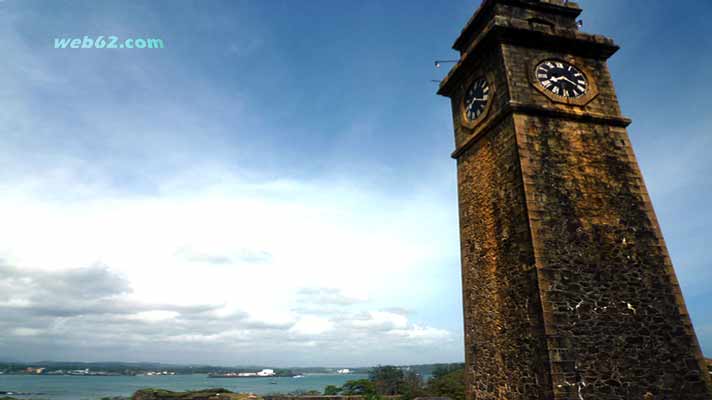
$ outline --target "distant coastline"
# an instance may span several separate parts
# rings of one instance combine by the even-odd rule
[[[215,378],[250,377],[297,377],[306,374],[341,374],[345,372],[350,373],[366,373],[370,367],[358,368],[337,368],[315,367],[281,368],[273,368],[258,366],[248,366],[232,367],[201,365],[183,365],[151,363],[101,362],[84,363],[80,362],[64,362],[43,361],[30,363],[14,362],[0,362],[0,375],[20,375],[43,376],[49,375],[66,376],[96,376],[100,377],[121,376],[154,376],[191,375],[200,374]]]
[[[144,362],[59,362],[55,361],[17,362],[0,361],[0,376],[8,375],[47,376],[80,376],[103,377],[130,376],[154,377],[201,375],[215,378],[244,377],[261,377],[257,372],[270,371],[274,373],[264,373],[262,377],[292,377],[322,375],[334,375],[367,374],[372,367],[301,367],[277,368],[266,366],[236,366],[232,367],[203,365],[187,365]],[[406,370],[410,370],[424,376],[429,376],[437,366],[446,364],[423,364],[419,365],[401,366]]]

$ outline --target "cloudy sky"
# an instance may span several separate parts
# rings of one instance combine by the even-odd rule
[[[352,366],[392,363],[456,362],[463,358],[455,168],[449,102],[433,94],[444,71],[433,69],[433,59],[457,57],[449,47],[479,2],[474,0],[360,1],[64,1],[0,0],[0,291],[0,358],[17,360],[152,361],[188,363]],[[712,237],[710,133],[712,30],[706,19],[712,12],[709,0],[660,1],[583,0],[585,30],[612,36],[624,47],[610,62],[625,114],[634,119],[630,132],[704,349],[712,354],[711,267],[704,252]],[[163,39],[164,50],[54,50],[54,38],[86,35]]]

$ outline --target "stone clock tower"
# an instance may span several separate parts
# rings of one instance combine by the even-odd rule
[[[439,93],[452,100],[458,176],[466,356],[467,399],[681,400],[712,399],[710,380],[669,256],[626,131],[630,121],[622,116],[606,61],[619,49],[610,38],[579,32],[576,19],[582,10],[573,2],[561,0],[484,0],[453,45],[462,57],[441,84]]]

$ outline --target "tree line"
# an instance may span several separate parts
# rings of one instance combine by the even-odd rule
[[[329,385],[324,390],[324,395],[362,395],[369,399],[377,399],[381,396],[390,395],[401,395],[404,400],[409,400],[419,397],[429,396],[440,397],[448,397],[453,400],[464,400],[465,396],[464,369],[464,364],[444,364],[436,366],[428,380],[424,379],[422,374],[415,371],[394,366],[378,366],[370,370],[368,379],[351,380],[341,386]]]

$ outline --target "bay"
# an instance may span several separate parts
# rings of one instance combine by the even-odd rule
[[[0,392],[14,392],[31,393],[31,395],[11,395],[19,399],[76,400],[98,400],[104,397],[122,396],[129,397],[137,390],[145,388],[160,388],[175,391],[182,391],[221,387],[236,392],[247,392],[263,395],[273,393],[287,393],[300,390],[304,391],[317,390],[322,392],[327,385],[342,386],[346,381],[367,378],[366,374],[307,374],[302,378],[283,377],[279,378],[209,378],[203,374],[193,375],[157,376],[62,376],[40,375],[0,375]]]

